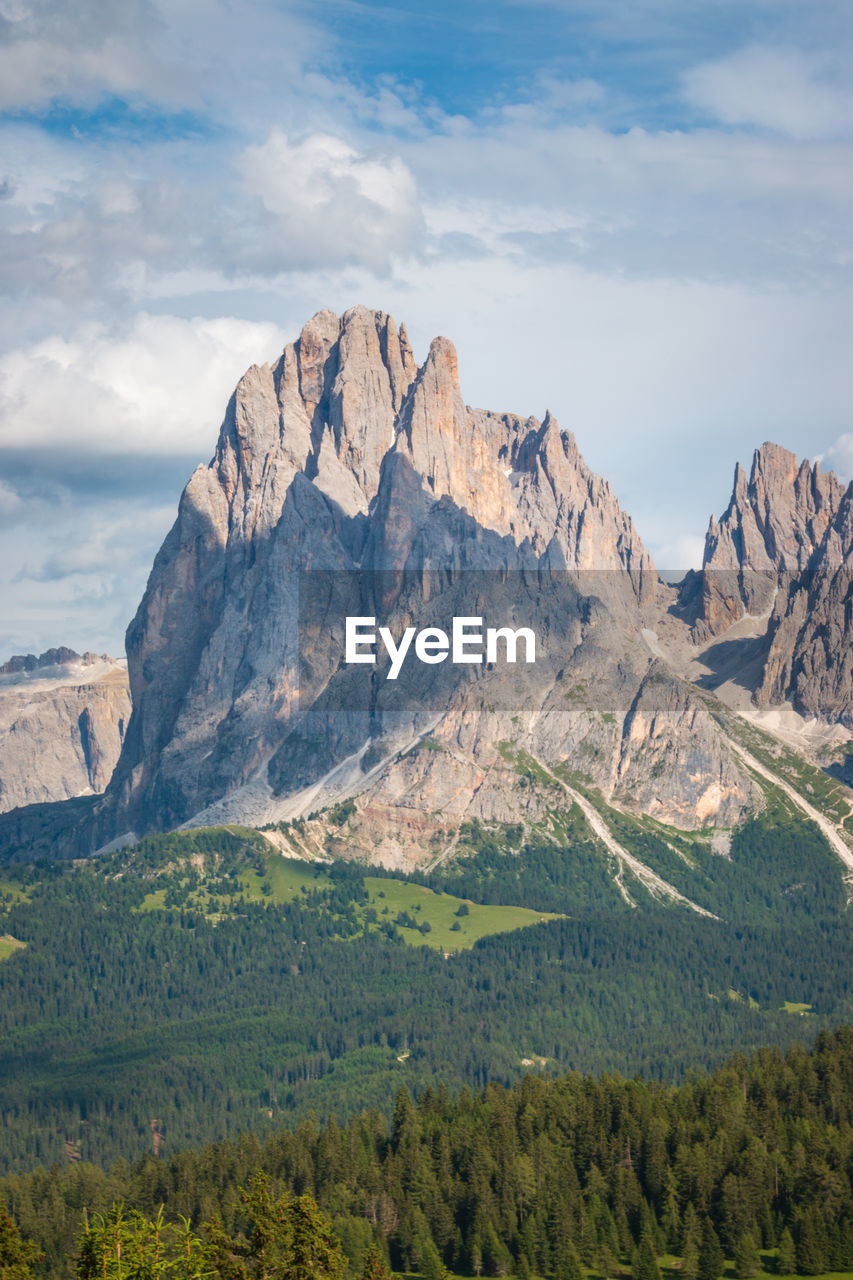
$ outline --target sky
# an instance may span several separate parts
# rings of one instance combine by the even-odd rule
[[[365,303],[406,322],[418,360],[438,333],[456,342],[464,399],[480,407],[542,416],[548,407],[575,434],[586,461],[608,479],[662,570],[698,565],[707,521],[727,506],[734,466],[768,438],[853,479],[853,361],[849,356],[853,266],[853,12],[848,0],[460,0],[392,3],[352,0],[0,0],[0,659],[61,644],[119,655],[157,549],[174,519],[181,490],[196,464],[210,460],[230,390],[250,363],[272,361],[316,310]]]

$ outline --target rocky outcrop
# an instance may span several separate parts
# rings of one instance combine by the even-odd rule
[[[749,478],[737,463],[731,500],[719,523],[712,517],[706,536],[702,575],[702,600],[695,634],[700,641],[720,634],[745,615],[769,615],[780,581],[784,584],[807,567],[824,543],[845,491],[832,473],[822,474],[818,463],[800,462],[793,453],[768,442],[755,451]]]
[[[842,724],[853,731],[853,486],[849,487],[819,547],[803,572],[793,575],[776,601],[768,631],[768,652],[756,700],[761,707],[788,700],[802,716]]]
[[[105,656],[79,655],[66,648],[50,650],[37,659],[34,655],[17,656],[0,667],[0,813],[17,807],[103,792],[108,784],[120,752],[131,710],[126,666]]]
[[[735,645],[743,657],[741,678],[759,709],[788,704],[806,719],[853,728],[853,591],[853,487],[846,491],[832,473],[822,474],[818,463],[811,465],[776,445],[764,444],[755,454],[749,479],[738,465],[730,504],[719,523],[712,519],[706,539],[704,566],[698,584],[694,575],[681,586],[683,611],[696,610],[693,637],[713,657],[707,643],[721,636],[716,652],[732,649],[726,660],[731,668]],[[737,622],[736,640],[728,641],[725,634]]]
[[[63,645],[58,648],[52,648],[39,655],[31,654],[14,656],[6,662],[0,665],[0,678],[11,675],[21,675],[25,673],[31,673],[40,669],[58,667],[73,662],[81,661],[86,665],[96,660],[96,655],[89,653],[81,655]]]

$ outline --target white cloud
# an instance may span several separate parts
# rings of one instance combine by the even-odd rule
[[[61,3],[17,2],[2,5],[3,42],[0,46],[0,107],[7,109],[40,107],[57,97],[95,100],[103,92],[130,94],[159,79],[157,64],[150,51],[150,40],[157,32],[158,22],[155,7],[146,0],[124,0],[118,5],[105,0],[81,0],[72,7]]]
[[[190,454],[206,459],[212,453],[225,405],[237,380],[250,364],[275,359],[282,346],[282,334],[275,325],[225,318],[206,320],[140,314],[122,337],[102,326],[90,326],[68,338],[54,335],[0,357],[0,445],[11,447],[44,447],[109,453]]]
[[[299,78],[301,60],[319,48],[320,32],[287,0],[255,0],[239,5],[226,0],[74,0],[5,0],[0,7],[0,109],[40,111],[55,102],[90,109],[112,95],[143,109],[185,110],[234,119],[259,113],[268,117],[271,91],[287,97],[286,86]]]
[[[96,504],[76,502],[71,495],[52,495],[48,498],[37,495],[23,502],[10,529],[3,535],[6,554],[0,565],[0,587],[5,605],[0,625],[0,660],[15,652],[40,652],[54,644],[65,643],[81,652],[88,650],[123,655],[123,635],[142,594],[153,557],[175,517],[175,505],[155,505],[149,500],[103,495]]]
[[[690,69],[683,77],[684,92],[689,101],[718,120],[730,125],[760,126],[799,139],[849,136],[853,123],[853,94],[849,87],[849,73],[836,82],[833,65],[826,56],[820,57],[794,49],[752,45],[737,50],[726,57],[703,63]]]
[[[280,129],[274,129],[263,144],[246,149],[241,161],[247,188],[275,218],[275,233],[282,238],[285,255],[293,266],[330,268],[354,263],[381,272],[389,270],[393,257],[407,254],[418,246],[423,226],[415,179],[398,155],[362,154],[340,138],[316,132],[300,143],[292,143]]]
[[[853,432],[844,432],[821,454],[816,456],[816,461],[820,462],[823,471],[833,471],[839,479],[845,483],[849,483],[853,478]]]

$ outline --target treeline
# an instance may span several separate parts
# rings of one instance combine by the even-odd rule
[[[106,1215],[119,1200],[153,1221],[159,1210],[194,1231],[215,1220],[227,1234],[245,1229],[245,1200],[240,1197],[259,1169],[286,1196],[312,1196],[328,1218],[354,1273],[358,1274],[372,1245],[395,1269],[437,1278],[443,1266],[466,1275],[581,1277],[583,1266],[606,1278],[630,1267],[635,1280],[654,1274],[656,1255],[677,1254],[685,1280],[712,1280],[723,1272],[723,1257],[734,1259],[736,1274],[746,1280],[763,1268],[759,1250],[774,1251],[780,1274],[853,1271],[853,1027],[820,1033],[812,1051],[762,1049],[748,1061],[739,1055],[707,1077],[693,1075],[678,1087],[613,1076],[526,1077],[508,1089],[492,1083],[479,1093],[464,1089],[454,1101],[443,1087],[426,1089],[416,1102],[405,1089],[398,1092],[390,1125],[378,1110],[364,1111],[344,1126],[310,1120],[262,1141],[250,1135],[158,1160],[148,1155],[131,1166],[119,1161],[108,1173],[88,1163],[5,1177],[0,1192],[23,1235],[44,1251],[43,1274],[70,1277],[83,1213]]]
[[[767,810],[736,828],[726,857],[713,853],[708,840],[680,838],[682,846],[677,853],[665,833],[639,819],[611,809],[607,818],[623,845],[692,900],[733,923],[754,925],[787,924],[795,926],[804,920],[841,916],[847,907],[841,866],[818,827],[787,808],[783,797],[769,796]],[[437,891],[443,890],[484,903],[518,905],[540,910],[589,914],[629,910],[577,806],[552,818],[559,828],[549,839],[540,834],[524,837],[519,824],[483,824],[475,819],[462,825],[455,859],[426,874],[383,871],[385,875],[411,878]],[[641,906],[650,905],[642,886],[628,877],[629,890]]]

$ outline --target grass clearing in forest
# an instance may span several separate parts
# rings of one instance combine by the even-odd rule
[[[480,938],[528,927],[561,916],[515,905],[484,905],[408,881],[377,875],[363,875],[368,901],[352,901],[356,920],[366,932],[378,933],[393,926],[409,946],[428,946],[447,954],[471,948]],[[247,902],[284,905],[290,902],[302,902],[310,909],[338,911],[316,898],[309,904],[309,895],[335,889],[335,876],[326,863],[313,863],[289,858],[273,850],[258,851],[236,875],[232,871],[234,892]],[[212,865],[190,884],[190,875],[179,875],[180,891],[161,886],[150,891],[136,910],[157,912],[178,905],[202,912],[215,922],[227,911],[234,911],[234,898],[223,900],[216,887],[217,870]]]
[[[19,940],[8,934],[0,936],[0,961],[6,960],[16,951],[24,948],[27,944]]]
[[[18,883],[14,881],[0,878],[0,910],[6,907],[30,900],[30,894]]]
[[[281,904],[303,895],[303,889],[308,892],[329,887],[331,881],[324,871],[318,872],[317,865],[286,858],[279,853],[271,853],[263,857],[265,871],[260,873],[261,862],[254,868],[247,868],[237,879],[247,899],[255,901],[268,901]]]
[[[365,876],[364,881],[369,897],[369,904],[377,912],[379,924],[389,922],[397,924],[404,939],[409,945],[433,947],[444,952],[454,952],[472,947],[480,938],[517,929],[560,918],[556,913],[547,913],[516,906],[482,905],[406,881],[376,876]],[[425,921],[430,927],[428,932],[421,932],[420,927]],[[413,923],[403,923],[400,917]]]

